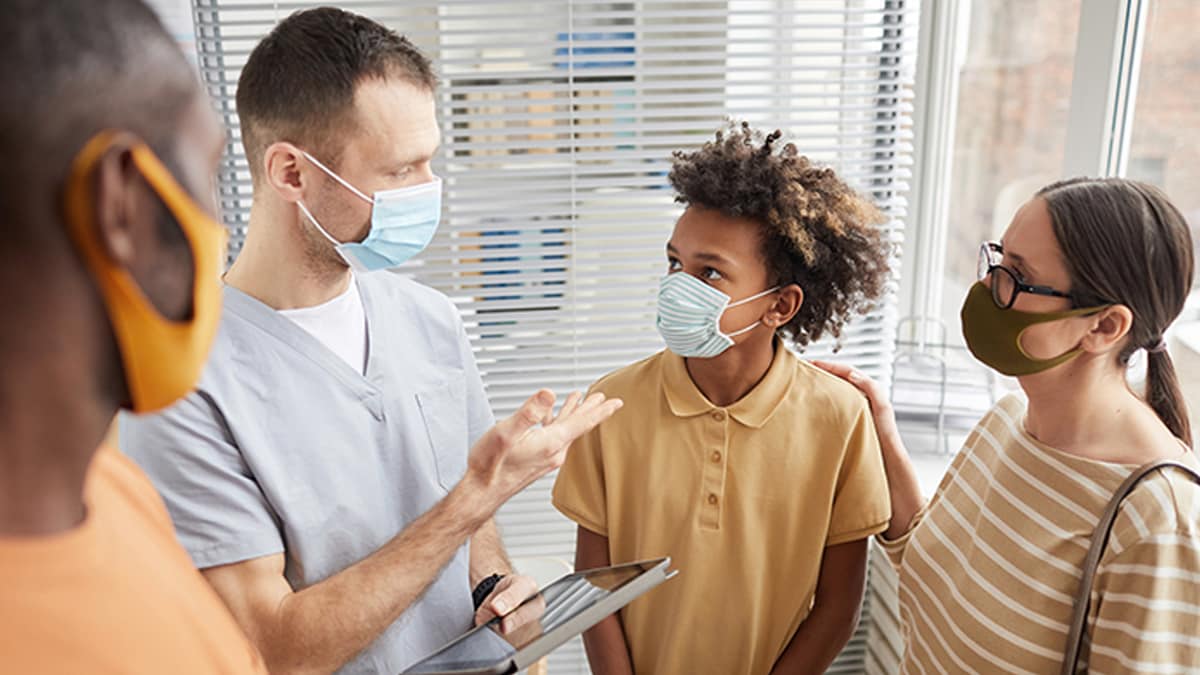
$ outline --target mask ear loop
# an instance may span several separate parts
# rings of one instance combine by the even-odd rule
[[[298,201],[297,204],[304,215],[327,240],[336,247],[341,246],[343,243],[338,241],[329,234],[312,215],[302,202]]]
[[[301,150],[302,155],[329,176],[354,194],[370,204],[374,204],[375,200],[359,190],[305,151]]]
[[[782,286],[777,286],[749,297],[727,305],[718,316],[716,320],[718,333],[721,333],[720,328],[720,317],[730,308],[742,305],[764,297],[779,290]],[[760,319],[752,324],[744,328],[734,332],[726,334],[726,337],[732,338],[746,333],[757,327],[763,322]]]
[[[319,161],[306,151],[300,150],[302,155],[330,177],[357,196],[374,206],[374,200],[363,193]],[[297,201],[297,205],[308,219],[327,240],[337,248],[344,243],[337,240],[325,230],[301,201]]]
[[[727,337],[731,338],[736,337],[749,332],[755,328],[756,328],[762,323],[761,319],[743,329],[727,334]]]
[[[723,311],[733,307],[739,306],[766,296],[779,290],[780,290],[781,286],[776,286],[762,292],[732,303],[728,304]]]

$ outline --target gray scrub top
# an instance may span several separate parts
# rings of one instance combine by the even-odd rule
[[[286,578],[296,591],[308,587],[369,556],[442,499],[465,472],[468,449],[494,422],[457,309],[442,294],[392,273],[378,272],[357,277],[367,319],[368,355],[363,376],[304,329],[266,305],[233,288],[225,287],[222,321],[210,358],[196,391],[171,408],[154,416],[125,416],[120,431],[121,447],[148,473],[165,500],[180,540],[200,569],[284,552]],[[469,628],[472,621],[468,546],[462,547],[419,600],[340,673],[397,673]]]

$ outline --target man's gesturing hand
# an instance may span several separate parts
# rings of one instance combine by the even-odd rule
[[[514,414],[496,424],[472,448],[468,462],[468,477],[498,501],[498,506],[539,478],[562,465],[569,445],[576,439],[614,414],[623,405],[619,399],[606,399],[603,394],[595,393],[585,399],[573,392],[562,406],[556,417],[553,413],[555,395],[547,390],[541,390],[528,399]]]

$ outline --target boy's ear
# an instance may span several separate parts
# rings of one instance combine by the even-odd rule
[[[803,289],[798,284],[788,284],[779,289],[775,302],[763,317],[763,323],[775,329],[787,324],[796,314],[803,305],[804,295]]]

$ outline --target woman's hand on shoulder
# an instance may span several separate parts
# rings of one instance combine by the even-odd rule
[[[814,360],[809,362],[824,371],[846,381],[857,388],[867,398],[880,442],[887,449],[889,443],[898,445],[902,449],[893,407],[888,393],[880,384],[857,369],[847,364]]]

